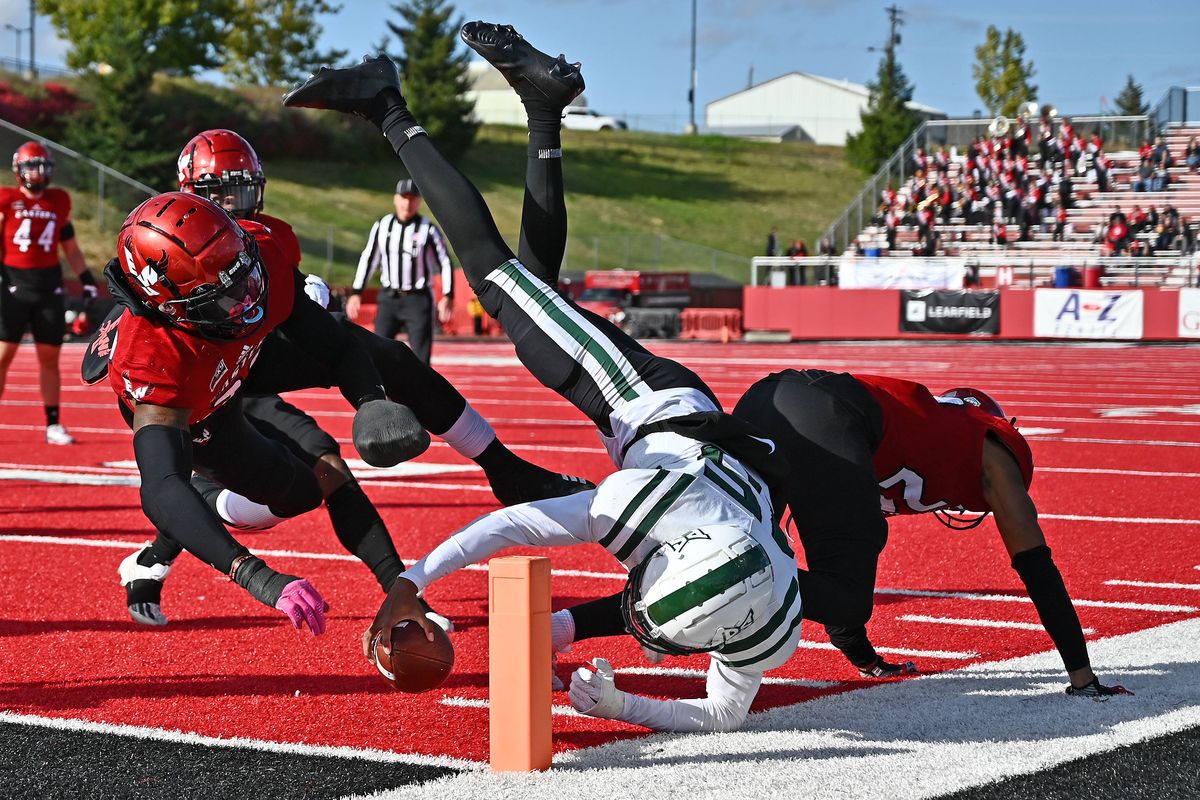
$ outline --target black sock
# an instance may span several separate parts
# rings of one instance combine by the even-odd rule
[[[398,90],[388,89],[380,93],[375,100],[371,113],[371,119],[381,130],[397,154],[408,141],[416,136],[425,134],[424,130],[418,123],[407,107],[406,103]]]
[[[165,536],[162,532],[158,532],[157,536],[150,546],[141,552],[137,560],[138,565],[149,567],[158,564],[171,564],[181,553],[183,548],[179,544]]]
[[[477,456],[473,460],[488,473],[500,473],[516,469],[524,469],[530,466],[528,462],[512,453],[497,437]]]
[[[361,560],[372,571],[383,590],[387,591],[404,569],[387,529],[378,512],[356,481],[352,480],[335,491],[325,500],[326,508],[338,539],[346,550]]]
[[[620,635],[626,633],[624,619],[621,612],[622,592],[575,606],[569,609],[575,622],[575,641],[598,637]]]
[[[60,409],[58,405],[50,406],[44,406],[47,427],[54,425],[59,424],[59,413]]]

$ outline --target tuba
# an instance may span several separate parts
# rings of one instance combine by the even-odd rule
[[[991,136],[997,138],[1005,136],[1009,130],[1010,122],[1007,117],[1002,115],[994,118],[990,124],[988,130]]]

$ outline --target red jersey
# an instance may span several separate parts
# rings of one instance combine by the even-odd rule
[[[284,221],[278,218],[259,213],[253,221],[268,229],[271,239],[279,248],[286,264],[298,269],[302,257],[300,245],[292,227]],[[262,247],[263,237],[256,234],[256,238]]]
[[[268,290],[265,320],[254,333],[244,338],[226,341],[205,338],[125,312],[119,320],[108,372],[110,383],[118,397],[131,409],[139,402],[166,407],[192,409],[188,424],[197,425],[236,395],[258,356],[266,336],[291,315],[295,290],[294,267],[282,254],[285,247],[274,241],[271,230],[255,222],[239,221],[242,228],[255,235],[268,279]]]
[[[13,269],[42,269],[59,267],[58,247],[63,226],[70,220],[71,202],[67,191],[53,187],[45,189],[38,197],[30,198],[17,187],[0,187],[0,212],[3,216],[2,241],[3,263]]]
[[[887,514],[917,514],[944,508],[984,512],[992,510],[983,497],[982,462],[984,440],[988,434],[994,435],[1016,458],[1026,486],[1030,486],[1033,469],[1032,454],[1023,436],[1007,421],[992,416],[975,407],[956,400],[939,401],[923,385],[910,381],[870,375],[855,375],[878,402],[883,413],[883,437],[873,457],[876,476],[880,486],[882,510]]]

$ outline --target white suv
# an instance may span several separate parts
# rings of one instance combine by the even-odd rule
[[[562,124],[564,128],[575,130],[606,131],[627,129],[627,124],[623,121],[607,115],[601,115],[587,107],[579,106],[568,106],[565,110]]]

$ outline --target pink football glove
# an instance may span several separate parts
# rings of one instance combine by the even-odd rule
[[[319,635],[325,632],[326,623],[324,614],[330,607],[317,590],[307,580],[298,579],[286,585],[274,607],[287,615],[295,628],[300,629],[306,622],[313,635]]]

